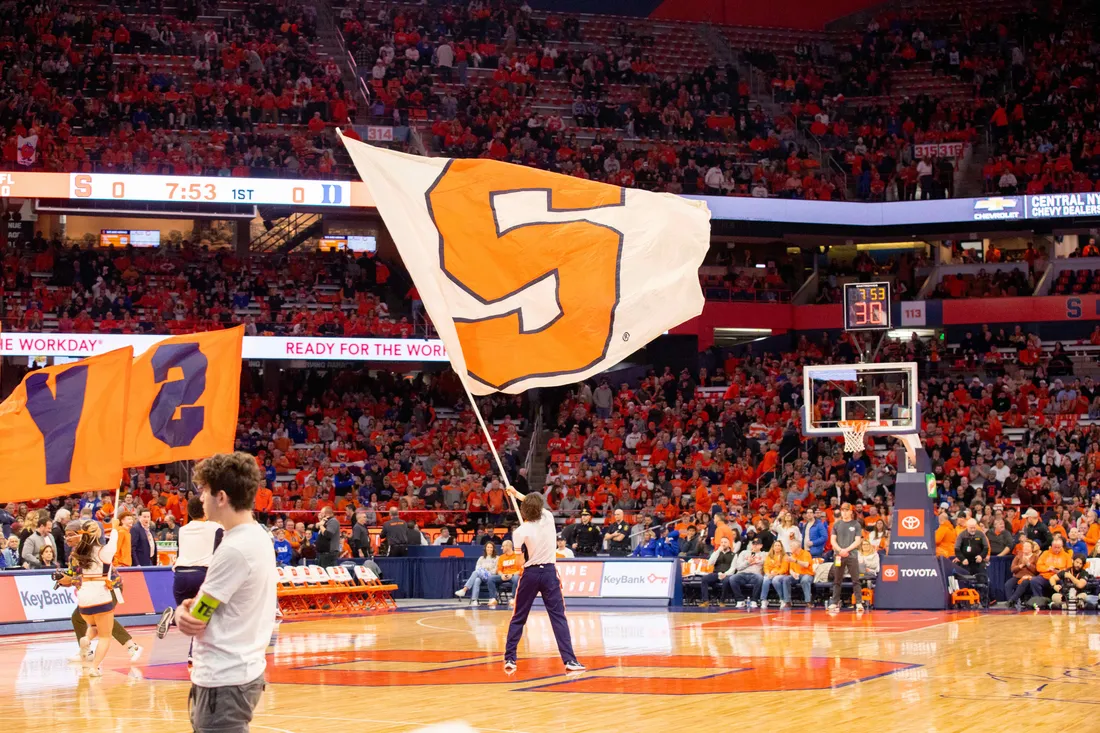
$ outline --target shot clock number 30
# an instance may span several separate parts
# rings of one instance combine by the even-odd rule
[[[850,331],[873,330],[886,330],[892,328],[890,289],[890,282],[876,282],[874,283],[848,283],[844,285],[844,329]]]

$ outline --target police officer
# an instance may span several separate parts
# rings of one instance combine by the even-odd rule
[[[620,509],[616,509],[614,513],[614,522],[605,529],[605,536],[607,540],[607,546],[609,553],[612,557],[626,557],[631,553],[630,530],[630,525],[624,521],[624,512]]]
[[[575,529],[572,548],[577,557],[594,557],[601,543],[602,538],[600,530],[591,523],[592,516],[589,510],[585,509],[581,515],[581,524]]]

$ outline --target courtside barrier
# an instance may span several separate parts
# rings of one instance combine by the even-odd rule
[[[393,610],[397,607],[392,594],[399,589],[396,584],[385,584],[367,568],[359,566],[354,568],[340,567],[327,569],[312,567],[280,568],[279,601],[285,619],[307,618],[321,615],[354,614]],[[54,587],[51,570],[0,571],[0,635],[70,630],[70,617],[77,606],[72,588]],[[121,568],[123,602],[116,609],[116,616],[124,626],[155,624],[163,609],[175,605],[172,589],[173,573],[169,567]],[[291,571],[301,573],[302,585],[283,582]]]
[[[51,571],[20,570],[0,572],[0,635],[71,629],[70,618],[76,606],[75,594],[71,588],[59,587],[55,589]],[[168,567],[124,568],[119,572],[123,582],[123,603],[116,608],[116,617],[125,625],[153,624],[164,609],[175,605],[172,590],[173,575]]]

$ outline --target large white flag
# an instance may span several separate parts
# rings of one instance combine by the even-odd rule
[[[697,273],[710,244],[710,214],[705,204],[670,195],[623,188],[487,159],[428,158],[404,154],[343,138],[351,157],[372,195],[455,368],[474,393],[520,392],[533,387],[573,383],[613,366],[657,336],[702,312],[704,301]]]

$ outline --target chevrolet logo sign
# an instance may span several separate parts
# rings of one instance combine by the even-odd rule
[[[1017,205],[1017,200],[1003,197],[994,197],[979,200],[974,203],[974,210],[981,211],[999,212],[1007,209],[1014,209]]]

